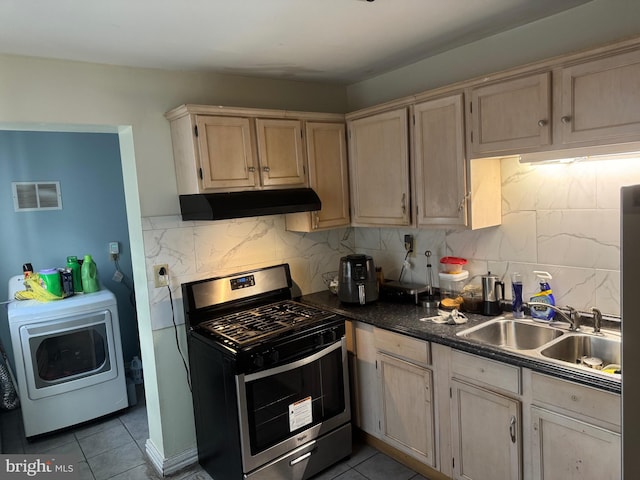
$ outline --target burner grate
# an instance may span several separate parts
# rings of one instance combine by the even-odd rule
[[[239,347],[246,346],[272,336],[277,336],[290,330],[296,329],[303,325],[312,324],[333,317],[335,314],[293,301],[288,300],[280,302],[269,304],[251,309],[225,315],[200,323],[199,327],[225,339],[225,343],[230,343]]]

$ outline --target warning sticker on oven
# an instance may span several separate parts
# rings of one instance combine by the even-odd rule
[[[312,423],[312,399],[310,395],[309,397],[303,399],[289,405],[289,417],[290,431],[292,432],[308,424]]]

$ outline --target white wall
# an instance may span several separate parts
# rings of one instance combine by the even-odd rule
[[[349,111],[352,111],[438,87],[496,72],[517,66],[600,45],[626,37],[640,34],[640,0],[595,0],[553,16],[458,48],[349,86],[347,90]]]

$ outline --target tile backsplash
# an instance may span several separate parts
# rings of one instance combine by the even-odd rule
[[[517,271],[523,274],[525,299],[538,290],[534,269],[548,271],[553,277],[551,283],[558,306],[569,305],[587,312],[593,305],[610,315],[620,315],[620,249],[619,190],[622,185],[640,184],[640,157],[636,159],[537,165],[520,164],[516,158],[502,158],[502,225],[474,231],[435,229],[350,228],[303,234],[285,231],[285,217],[280,215],[212,222],[182,222],[179,216],[149,217],[143,219],[145,250],[154,329],[173,325],[166,288],[155,289],[153,283],[153,264],[168,263],[177,321],[183,324],[180,285],[185,282],[285,262],[290,264],[296,293],[310,293],[324,289],[322,273],[337,270],[340,257],[354,252],[369,254],[383,270],[387,279],[399,280],[405,257],[404,234],[415,236],[415,251],[408,257],[401,280],[422,284],[426,283],[426,250],[432,251],[434,285],[438,285],[439,258],[448,254],[467,258],[472,283],[479,283],[478,276],[491,271],[505,281],[507,298],[510,297],[510,274]]]
[[[519,163],[517,158],[502,158],[502,225],[474,231],[462,230],[358,229],[355,236],[356,250],[373,256],[377,264],[383,267],[387,278],[398,279],[405,254],[402,237],[407,232],[416,236],[416,253],[408,258],[411,267],[402,275],[405,281],[422,282],[426,281],[426,249],[433,251],[434,284],[438,283],[438,261],[441,256],[454,255],[468,258],[472,284],[480,282],[477,276],[489,271],[500,276],[505,283],[506,295],[510,299],[510,274],[517,271],[523,274],[525,299],[539,289],[533,270],[546,270],[554,276],[551,284],[558,305],[570,305],[585,312],[595,305],[608,314],[619,316],[620,312],[620,186],[640,184],[640,158],[634,159],[536,165]]]

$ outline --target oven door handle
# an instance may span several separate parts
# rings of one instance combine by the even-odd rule
[[[335,350],[346,347],[344,336],[338,341],[323,349],[311,355],[296,361],[273,368],[257,372],[247,375],[242,374],[238,375],[238,379],[248,382],[275,375],[299,368],[314,362]]]
[[[314,449],[289,462],[289,465],[293,467],[295,465],[298,463],[303,461],[310,457],[315,451],[315,447]]]

